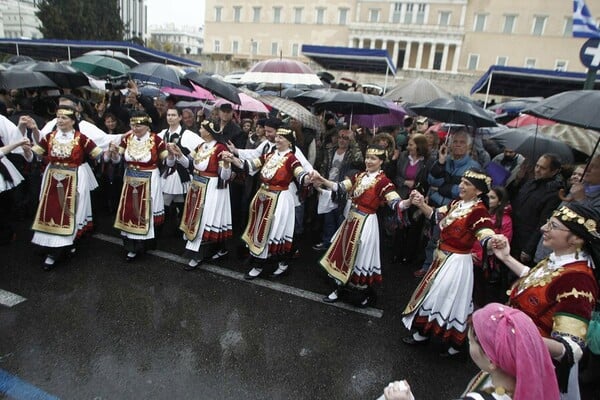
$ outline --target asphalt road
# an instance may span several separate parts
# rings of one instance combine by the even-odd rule
[[[392,248],[384,242],[383,286],[378,289],[379,300],[374,308],[358,309],[343,304],[327,305],[319,299],[331,289],[330,283],[317,264],[319,254],[310,248],[315,236],[308,234],[301,244],[302,255],[292,263],[290,274],[277,280],[269,278],[249,282],[242,279],[246,267],[232,250],[229,257],[192,272],[182,271],[184,240],[165,229],[157,250],[132,264],[125,263],[123,249],[108,217],[98,219],[96,232],[79,243],[76,257],[61,264],[51,272],[41,271],[42,254],[30,242],[31,234],[26,224],[21,224],[16,241],[0,249],[3,253],[0,275],[0,289],[27,299],[11,307],[0,305],[0,390],[2,386],[2,373],[16,377],[47,395],[66,399],[376,399],[390,380],[408,379],[418,399],[451,399],[459,395],[476,369],[466,356],[455,359],[441,359],[435,344],[414,348],[403,345],[399,339],[407,333],[401,322],[400,313],[417,283],[412,273],[416,267],[389,263]]]

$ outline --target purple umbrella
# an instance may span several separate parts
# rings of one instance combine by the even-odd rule
[[[369,128],[402,125],[407,112],[402,107],[391,101],[384,100],[389,109],[389,113],[377,114],[359,114],[353,116],[353,123],[363,127],[367,127]]]

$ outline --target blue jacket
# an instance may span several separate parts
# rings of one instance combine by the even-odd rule
[[[433,187],[437,187],[438,191],[431,191],[429,197],[431,204],[437,207],[449,204],[453,199],[457,199],[459,195],[458,185],[464,172],[471,168],[481,168],[480,164],[468,155],[456,161],[449,156],[444,164],[435,162],[429,174],[428,179],[429,184]]]

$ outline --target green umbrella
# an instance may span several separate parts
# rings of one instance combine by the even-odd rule
[[[118,76],[125,75],[130,69],[127,65],[117,59],[105,56],[93,55],[83,55],[72,60],[71,65],[78,70],[97,77],[114,76]]]

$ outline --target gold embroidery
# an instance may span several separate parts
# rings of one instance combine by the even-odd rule
[[[352,198],[356,198],[361,196],[365,192],[375,185],[379,180],[381,176],[382,172],[380,170],[372,179],[368,179],[367,173],[363,173],[358,176],[356,180],[354,189],[352,194]]]
[[[128,138],[126,151],[127,153],[133,161],[141,161],[149,155],[154,143],[151,136],[144,140],[137,140],[133,134]]]
[[[261,176],[268,180],[272,179],[275,175],[278,170],[282,167],[288,157],[290,153],[287,153],[286,155],[279,157],[276,156],[277,153],[272,153],[267,156],[268,158],[266,162],[261,170]]]
[[[561,300],[572,296],[573,297],[577,299],[581,296],[582,297],[587,298],[590,302],[591,303],[595,303],[594,298],[592,293],[590,292],[578,291],[578,290],[574,288],[569,292],[565,292],[557,295],[556,300],[558,302],[562,301]]]
[[[495,234],[495,233],[492,229],[488,228],[484,228],[477,231],[475,237],[476,235],[477,240],[481,240],[485,238],[489,237]]]
[[[194,157],[194,163],[199,164],[211,157],[211,156],[215,151],[217,147],[215,146],[207,150],[203,148],[205,147],[203,146],[202,145],[200,151],[197,152]]]
[[[527,276],[518,281],[518,286],[519,292],[529,287],[545,286],[551,282],[556,277],[560,275],[560,270],[554,270],[546,268],[548,263],[548,259],[542,261],[535,267],[531,270]]]
[[[469,215],[471,211],[475,206],[478,202],[475,202],[467,207],[461,208],[458,206],[462,203],[458,202],[454,204],[454,205],[440,223],[441,228],[443,229],[450,225],[459,219],[464,218]]]
[[[58,141],[56,134],[52,135],[51,156],[58,158],[64,159],[70,157],[73,149],[77,143],[77,138],[75,137],[67,142],[62,143]]]
[[[558,314],[553,317],[553,332],[566,333],[574,336],[583,340],[585,340],[587,335],[588,325],[587,321],[572,317],[562,314]]]

